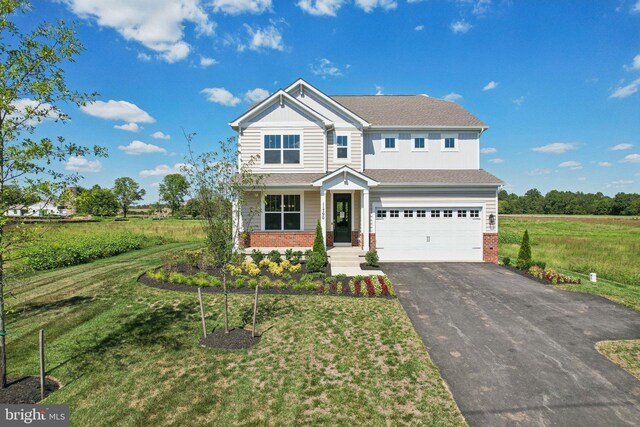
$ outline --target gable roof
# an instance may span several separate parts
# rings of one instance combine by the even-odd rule
[[[457,103],[421,95],[350,95],[345,96],[330,96],[335,101],[364,118],[374,127],[417,127],[450,128],[479,128],[486,129],[488,126]]]
[[[243,114],[228,124],[233,128],[238,128],[241,123],[250,117],[261,112],[274,102],[283,102],[285,99],[318,119],[326,126],[332,125],[332,123],[329,119],[293,97],[287,92],[281,89],[265,99],[253,105]]]
[[[374,179],[351,168],[345,165],[339,168],[320,177],[311,183],[315,186],[322,186],[325,181],[334,177],[342,173],[347,173],[352,175],[366,182],[370,186],[377,186],[378,182]]]

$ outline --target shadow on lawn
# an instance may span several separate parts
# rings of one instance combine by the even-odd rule
[[[258,308],[256,319],[257,323],[263,323],[271,320],[277,317],[281,317],[287,315],[296,313],[296,307],[291,302],[289,298],[282,297],[266,298],[261,300],[259,295]],[[243,325],[251,325],[253,320],[253,303],[249,306],[247,306],[241,314],[241,321]]]
[[[71,297],[53,302],[25,304],[20,306],[12,313],[8,316],[16,319],[41,311],[56,310],[73,307],[88,302],[93,301],[95,297],[79,296]]]

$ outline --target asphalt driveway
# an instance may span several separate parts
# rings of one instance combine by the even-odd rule
[[[595,345],[598,341],[612,339],[640,339],[640,314],[597,296],[557,290],[530,280],[508,270],[491,264],[475,263],[392,263],[381,266],[395,284],[401,302],[443,376],[468,423],[473,426],[526,425],[597,426],[640,425],[640,382],[596,351]]]

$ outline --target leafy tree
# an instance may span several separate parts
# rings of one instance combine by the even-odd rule
[[[10,184],[5,186],[2,191],[1,197],[2,201],[2,206],[5,207],[22,206],[22,205],[26,206],[39,202],[38,197],[34,194],[30,194],[24,191],[16,182]]]
[[[239,154],[235,138],[229,138],[225,141],[220,141],[218,150],[204,153],[198,156],[194,154],[191,145],[194,134],[186,134],[190,155],[188,173],[195,196],[199,201],[202,217],[201,223],[206,237],[206,245],[215,266],[224,267],[239,257],[238,247],[242,225],[241,220],[251,221],[252,217],[260,212],[260,206],[253,207],[247,202],[249,195],[263,190],[263,175],[253,174],[251,170],[257,159],[255,155],[239,163]],[[224,310],[224,331],[228,333],[228,307],[226,291],[226,269],[223,268]],[[243,206],[242,212],[238,207]]]
[[[201,215],[201,204],[200,200],[196,198],[192,198],[187,201],[181,211],[186,215],[195,218]]]
[[[114,193],[109,188],[102,188],[96,185],[92,189],[81,192],[76,199],[76,205],[79,212],[85,213],[97,216],[115,216],[120,205]]]
[[[127,177],[120,177],[115,180],[114,185],[113,192],[116,197],[123,212],[124,219],[126,218],[129,209],[132,204],[142,199],[146,193],[145,189],[140,189],[138,183],[131,178]]]
[[[31,5],[25,0],[0,0],[0,109],[0,195],[4,195],[6,187],[19,182],[25,197],[36,197],[41,200],[49,201],[66,187],[77,182],[79,176],[63,174],[56,165],[76,156],[105,155],[105,149],[97,146],[90,148],[66,142],[64,138],[34,137],[36,125],[46,120],[65,123],[70,117],[60,109],[63,105],[67,108],[84,105],[96,96],[76,91],[67,86],[64,65],[72,61],[84,48],[76,36],[74,25],[69,26],[62,21],[54,23],[29,24],[30,30],[22,30],[16,23],[16,16],[28,14]],[[39,236],[32,229],[19,223],[9,229],[4,227],[7,221],[5,214],[8,200],[0,199],[0,387],[6,387],[5,286],[11,277],[5,265],[21,247]]]
[[[187,196],[189,188],[189,181],[181,174],[177,173],[175,174],[170,174],[165,176],[159,187],[159,194],[162,201],[165,201],[171,210],[173,216],[184,203],[184,198]]]
[[[525,230],[518,255],[517,262],[517,266],[522,269],[526,269],[530,267],[532,263],[531,246],[530,247],[529,235],[527,230]]]

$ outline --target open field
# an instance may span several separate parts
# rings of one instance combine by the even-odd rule
[[[168,250],[194,246],[185,242],[136,251],[87,264],[38,274],[25,285],[12,290],[19,303],[8,320],[9,376],[37,374],[37,332],[42,326],[46,332],[49,373],[63,382],[64,387],[46,399],[46,403],[70,403],[72,425],[296,425],[465,425],[461,415],[402,308],[397,300],[312,296],[261,296],[258,330],[265,332],[257,346],[248,351],[226,351],[201,348],[198,344],[201,332],[195,295],[148,288],[135,282],[138,274],[159,264],[162,254]],[[252,296],[230,295],[230,324],[236,327],[250,323]],[[205,295],[208,330],[221,327],[221,295]]]

